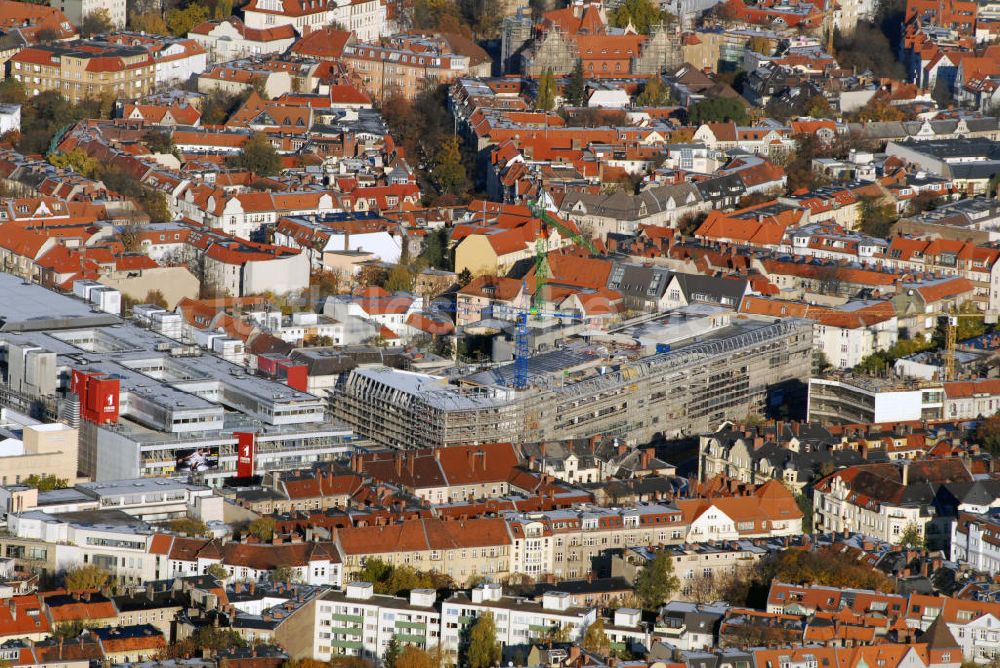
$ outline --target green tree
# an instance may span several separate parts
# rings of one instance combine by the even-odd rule
[[[89,38],[99,34],[111,32],[114,28],[114,23],[107,8],[100,7],[83,18],[79,27],[79,30],[82,37]]]
[[[586,88],[586,80],[581,59],[577,59],[574,69],[566,88],[565,95],[567,102],[572,106],[581,107],[585,105],[587,101]]]
[[[170,529],[175,532],[194,537],[205,537],[211,535],[208,525],[204,522],[198,519],[187,517],[172,520],[170,523]]]
[[[111,574],[106,570],[93,564],[84,564],[65,570],[64,579],[65,588],[70,592],[78,592],[89,591],[102,588],[111,578]]]
[[[49,162],[56,167],[66,169],[70,169],[89,178],[95,177],[98,173],[101,167],[101,163],[97,160],[91,157],[81,148],[75,148],[66,153],[57,153],[49,156]]]
[[[499,644],[496,639],[496,627],[492,613],[488,612],[478,617],[470,630],[465,662],[468,668],[491,668],[499,664],[501,654]]]
[[[732,121],[739,125],[748,124],[748,117],[744,105],[736,99],[718,97],[703,100],[691,106],[688,111],[689,124],[698,126],[707,123]]]
[[[267,516],[261,516],[251,522],[247,528],[247,532],[253,536],[264,542],[270,542],[273,538],[275,531],[276,523],[273,517]]]
[[[813,530],[813,503],[809,493],[802,493],[795,495],[796,504],[803,515],[802,524],[802,529],[804,534],[811,534]]]
[[[391,639],[390,639],[382,656],[383,668],[397,668],[396,661],[400,654],[402,649],[397,637],[394,634]]]
[[[640,107],[660,107],[669,105],[671,102],[671,97],[670,90],[659,76],[655,76],[648,80],[642,92],[636,97],[636,105]]]
[[[666,550],[658,550],[654,557],[637,575],[635,583],[635,591],[643,603],[644,609],[652,611],[658,609],[679,586],[679,581],[673,571],[673,564]]]
[[[865,195],[861,200],[860,211],[860,230],[868,235],[887,239],[897,218],[894,208],[890,205],[881,203],[880,198]]]
[[[919,526],[911,522],[904,529],[900,536],[899,543],[901,546],[915,549],[923,549],[925,542],[920,530]]]
[[[49,474],[32,474],[25,479],[22,484],[36,489],[41,492],[50,491],[57,489],[63,489],[68,487],[68,480]]]
[[[610,640],[606,633],[603,618],[599,617],[596,621],[589,625],[586,630],[581,644],[583,649],[589,652],[605,657],[610,654],[611,646]]]
[[[150,218],[150,222],[157,223],[168,222],[171,218],[170,213],[165,194],[163,192],[146,187],[143,187],[139,200],[140,205]]]
[[[172,153],[175,149],[172,139],[169,133],[162,130],[150,129],[143,134],[143,141],[151,152],[161,154]]]
[[[438,269],[447,270],[451,270],[451,263],[448,246],[449,246],[449,236],[447,228],[443,227],[439,229],[429,232],[424,242],[419,259],[421,261],[427,265]]]
[[[558,93],[554,74],[551,68],[547,68],[539,79],[537,92],[534,105],[536,110],[545,111],[551,111],[555,106],[556,97]]]
[[[226,162],[227,166],[248,171],[258,176],[272,176],[278,174],[281,170],[281,159],[266,134],[256,133],[247,140],[239,154],[227,157]]]
[[[466,266],[458,275],[458,283],[462,286],[468,285],[472,281],[473,277],[470,269]]]
[[[390,270],[385,283],[384,288],[388,293],[403,292],[412,292],[414,284],[414,279],[413,275],[408,267],[402,264],[397,264]]]
[[[27,99],[27,94],[24,85],[18,80],[12,78],[0,79],[0,102],[16,104],[23,104]]]
[[[166,13],[166,25],[170,31],[175,36],[185,36],[196,26],[206,21],[209,17],[209,13],[206,7],[200,4],[193,3],[182,9],[173,9]]]
[[[434,178],[442,192],[457,196],[463,196],[469,189],[469,179],[462,158],[458,137],[452,136],[444,141],[437,154],[435,167],[433,173]]]
[[[227,569],[220,563],[214,563],[207,567],[205,573],[217,579],[225,581],[229,576]]]
[[[659,25],[670,25],[675,18],[667,12],[661,10],[653,0],[624,0],[619,6],[610,13],[609,20],[614,27],[623,28],[630,24],[641,34],[649,34]]]
[[[78,619],[67,622],[60,623],[55,626],[53,630],[53,636],[58,639],[63,640],[75,639],[80,636],[86,627],[83,621]]]
[[[296,569],[286,566],[279,566],[269,572],[270,580],[275,583],[290,584],[298,582],[300,578],[299,573]]]

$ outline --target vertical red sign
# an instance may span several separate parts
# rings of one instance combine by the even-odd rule
[[[108,422],[117,422],[119,415],[119,406],[120,388],[118,379],[103,379],[92,382],[94,386],[93,390],[97,400],[98,421],[103,423]]]
[[[237,477],[242,478],[248,478],[254,476],[255,433],[251,432],[234,432],[237,439]]]
[[[71,389],[80,398],[80,413],[82,418],[90,422],[101,423],[116,423],[120,414],[119,398],[120,394],[120,384],[118,379],[105,377],[101,374],[81,372],[73,369],[71,379]]]

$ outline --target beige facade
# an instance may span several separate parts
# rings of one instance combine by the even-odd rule
[[[74,102],[106,96],[121,98],[138,98],[153,91],[155,84],[155,63],[144,48],[83,41],[35,46],[24,49],[10,60],[10,76],[22,83],[30,95],[37,95],[45,91],[55,91]]]
[[[22,433],[23,449],[12,446],[12,450],[8,452],[0,451],[0,485],[18,484],[33,475],[44,476],[49,474],[73,484],[77,478],[78,446],[78,430],[61,423],[43,425],[25,426]],[[22,454],[16,454],[20,450]]]
[[[173,309],[180,300],[186,297],[194,299],[199,298],[200,282],[186,267],[159,267],[151,269],[145,269],[137,271],[123,271],[99,277],[97,282],[118,290],[125,296],[141,302],[150,291],[157,290],[162,293],[169,309]]]

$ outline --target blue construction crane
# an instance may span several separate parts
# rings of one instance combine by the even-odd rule
[[[527,389],[529,376],[530,342],[528,327],[529,317],[569,319],[582,321],[583,317],[579,313],[571,312],[553,312],[543,311],[533,306],[527,309],[508,306],[502,306],[502,310],[506,313],[515,313],[514,379],[512,387],[517,390]],[[440,304],[436,302],[429,310],[433,312],[459,313],[457,303]],[[491,316],[493,307],[489,307]]]

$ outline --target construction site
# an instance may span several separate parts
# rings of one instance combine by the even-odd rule
[[[527,386],[517,390],[515,363],[455,379],[379,367],[355,369],[333,400],[335,416],[353,429],[355,434],[375,445],[396,448],[425,448],[488,442],[528,442],[612,435],[637,444],[661,436],[673,439],[713,429],[729,416],[770,413],[783,405],[792,416],[804,402],[812,361],[812,323],[788,318],[781,321],[734,318],[728,326],[651,355],[633,348],[583,341],[529,358]]]

